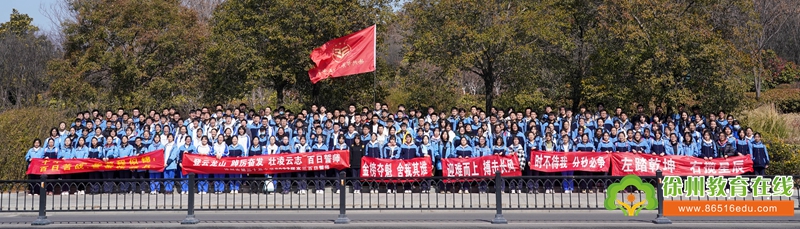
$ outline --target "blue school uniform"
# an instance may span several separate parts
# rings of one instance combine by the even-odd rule
[[[30,162],[31,159],[36,158],[43,158],[44,150],[44,148],[40,148],[42,147],[38,148],[32,148],[28,150],[25,156],[25,160],[26,162]]]
[[[630,152],[631,150],[631,144],[627,141],[623,142],[619,142],[619,141],[614,143],[614,152]]]
[[[667,154],[667,150],[666,148],[668,141],[665,139],[652,139],[651,141],[650,148],[650,152],[653,153],[660,155],[662,153]]]
[[[227,154],[223,153],[223,156],[228,157],[247,157],[248,153],[242,145],[237,144],[235,145],[230,145],[226,147]],[[230,190],[233,191],[238,191],[240,190],[241,182],[240,180],[234,180],[234,181],[230,183]],[[228,176],[231,178],[241,178],[243,174],[229,174]]]
[[[736,152],[741,154],[744,155],[748,155],[752,154],[752,146],[751,142],[745,139],[740,139],[742,140],[736,140]]]
[[[71,159],[73,158],[72,153],[73,149],[72,146],[65,146],[58,150],[57,155],[57,159]]]
[[[756,168],[763,168],[769,165],[770,159],[769,161],[769,157],[766,146],[761,142],[755,142],[755,140],[752,144],[752,153],[753,167]],[[762,174],[756,174],[759,175],[764,175]]]
[[[640,140],[642,141],[636,142],[637,141],[632,141],[629,143],[631,151],[637,151],[643,153],[650,153],[649,145],[647,140],[643,139]]]
[[[55,147],[51,148],[46,148],[44,149],[42,154],[42,158],[57,159],[58,157],[58,155],[59,149]]]
[[[85,159],[89,157],[88,156],[89,147],[85,146],[81,147],[79,147],[73,148],[72,152],[72,156],[71,158],[81,159]]]
[[[615,149],[614,142],[613,144],[610,140],[606,142],[601,140],[598,144],[597,147],[597,151],[602,152],[613,152],[617,151]]]
[[[453,151],[448,155],[446,155],[446,158],[451,158],[466,157],[475,157],[474,152],[472,148],[468,145],[466,146],[460,145],[456,147],[455,147]]]
[[[481,156],[488,156],[492,155],[492,149],[488,146],[487,146],[479,147],[481,146],[477,146],[475,147],[476,155],[480,157]]]
[[[590,142],[586,143],[580,142],[582,143],[579,143],[574,147],[578,150],[576,151],[585,152],[594,152],[595,150],[595,145]],[[563,145],[561,144],[556,144],[559,145]]]
[[[688,156],[695,156],[699,154],[697,151],[697,143],[696,143],[692,141],[690,144],[686,144],[685,142],[681,142],[679,145],[680,150],[676,153],[673,155]]]
[[[368,142],[366,146],[365,156],[369,157],[378,158],[386,158],[386,157],[383,151],[383,145],[378,141],[374,141],[376,142]]]
[[[712,141],[713,142],[707,142],[703,141],[699,143],[699,148],[697,151],[698,154],[697,157],[703,158],[707,157],[714,158],[718,157],[716,144]]]
[[[493,146],[492,149],[492,154],[507,155],[508,148],[504,146]]]
[[[396,158],[400,151],[400,147],[396,146],[389,146],[388,143],[385,147],[384,145],[383,151],[382,158],[388,158],[386,159]]]
[[[403,144],[400,148],[400,153],[396,155],[393,159],[412,159],[421,156],[419,151],[417,147],[413,144],[409,145]]]

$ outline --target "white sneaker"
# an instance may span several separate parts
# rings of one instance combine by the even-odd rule
[[[549,194],[553,191],[550,189],[546,189],[545,192],[547,194]]]
[[[463,194],[463,190],[459,190],[458,192],[459,194]]]
[[[340,190],[336,190],[335,193],[335,194],[339,194],[340,192]]]
[[[565,193],[570,194],[573,192],[570,190],[566,190]]]
[[[469,194],[470,192],[468,190],[464,190],[464,194]]]
[[[407,194],[412,193],[411,190],[406,190],[403,192]]]
[[[239,192],[239,190],[234,190],[234,192],[233,190],[234,194],[238,194]]]
[[[361,193],[360,190],[354,190],[354,194],[360,194]],[[337,192],[338,194],[338,191]]]
[[[518,189],[517,192],[517,193],[522,194],[523,192],[522,191]]]
[[[68,197],[69,193],[70,192],[62,192],[61,195],[67,195]]]
[[[512,194],[516,194],[516,190],[513,190],[512,188],[511,192]]]

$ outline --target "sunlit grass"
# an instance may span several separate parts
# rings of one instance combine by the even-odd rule
[[[775,108],[774,104],[767,104],[752,110],[743,111],[740,119],[743,126],[751,127],[754,131],[759,132],[766,137],[772,137],[782,139],[787,143],[794,144],[800,143],[800,114],[794,113],[783,114]]]

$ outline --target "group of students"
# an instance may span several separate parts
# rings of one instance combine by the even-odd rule
[[[635,153],[694,156],[706,159],[735,156],[751,156],[755,173],[762,176],[769,163],[769,156],[759,133],[740,126],[738,120],[722,111],[704,116],[694,107],[691,115],[680,105],[674,114],[666,114],[660,106],[651,114],[645,114],[642,104],[637,107],[632,119],[618,106],[611,116],[600,103],[594,113],[582,105],[577,113],[560,106],[557,111],[548,106],[540,116],[530,108],[518,111],[513,109],[484,111],[473,106],[469,111],[453,107],[449,113],[435,111],[433,107],[416,110],[398,106],[394,113],[389,113],[387,104],[376,103],[374,109],[350,105],[347,109],[330,111],[323,106],[314,105],[295,114],[281,107],[274,111],[268,107],[260,110],[250,109],[244,104],[228,108],[219,105],[193,110],[184,115],[172,108],[144,113],[135,107],[129,115],[124,109],[78,113],[73,123],[61,123],[42,141],[36,139],[25,157],[28,162],[33,158],[67,159],[76,158],[92,158],[104,160],[134,156],[164,148],[166,163],[164,172],[140,170],[67,175],[58,177],[65,181],[62,195],[70,195],[72,191],[67,181],[76,178],[105,179],[102,189],[96,184],[77,186],[76,194],[84,194],[88,186],[90,193],[115,192],[131,193],[141,192],[173,194],[174,182],[120,182],[116,191],[113,179],[140,178],[144,180],[166,178],[187,178],[180,171],[181,154],[195,154],[221,157],[241,157],[277,154],[290,154],[336,150],[349,150],[352,177],[360,175],[361,157],[395,159],[430,158],[435,176],[442,176],[442,158],[467,158],[494,155],[517,155],[524,176],[553,175],[530,170],[528,166],[532,150],[564,152]],[[296,182],[298,194],[305,194],[309,188],[307,182],[284,178],[313,176],[313,193],[325,193],[327,175],[338,176],[338,171],[324,171],[275,174],[283,194],[289,193]],[[200,194],[229,192],[238,193],[242,187],[241,174],[198,174],[198,190]],[[503,191],[536,193],[539,189],[539,181],[511,182],[510,191],[501,183]],[[562,183],[562,192],[573,192],[575,184],[570,180]],[[459,193],[470,193],[470,184],[456,185]],[[439,184],[438,188],[441,193],[453,191],[453,186]],[[209,178],[231,178],[228,182],[216,180],[209,191]],[[180,194],[187,194],[189,184],[180,181]],[[428,182],[422,182],[420,192],[428,192],[432,188]],[[354,192],[361,193],[361,182],[353,182]],[[545,193],[554,192],[552,184],[545,183]],[[395,185],[387,185],[387,193],[396,192]],[[404,192],[409,193],[414,188],[405,183]],[[478,192],[486,192],[488,187],[481,183]],[[377,193],[377,188],[370,185],[370,192]],[[582,190],[602,188],[580,186]],[[335,191],[341,184],[332,181]],[[572,176],[573,172],[563,172],[563,176]]]

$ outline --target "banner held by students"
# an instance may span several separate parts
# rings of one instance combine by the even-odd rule
[[[544,172],[581,171],[592,172],[607,172],[611,164],[611,157],[609,153],[587,152],[571,152],[567,153],[561,152],[531,151],[532,160],[529,164],[531,168],[529,169]]]
[[[362,157],[361,178],[423,178],[432,176],[432,166],[431,159],[426,157],[415,158],[406,160],[383,159],[368,157]],[[399,182],[406,181],[407,179],[394,179],[391,181]]]
[[[690,176],[694,175],[713,176],[730,176],[739,175],[753,171],[753,162],[750,156],[737,156],[726,158],[717,158],[707,161],[701,158],[686,156],[660,156],[648,154],[618,153],[612,154],[612,176],[622,176],[630,174],[634,174],[640,176],[655,176],[655,172],[660,169],[665,176]]]
[[[48,159],[36,158],[32,159],[26,174],[33,174],[40,175],[44,174],[51,175],[57,175],[106,171],[129,170],[148,170],[162,172],[165,167],[164,150],[158,150],[146,153],[137,156],[111,159],[105,161],[98,159]]]
[[[323,79],[332,78],[363,73],[375,71],[376,67],[375,51],[376,43],[375,24],[363,30],[338,38],[329,41],[311,52],[310,57],[316,66],[308,71],[311,82],[314,84]]]
[[[194,154],[184,154],[182,162],[182,174],[192,173],[199,174],[269,174],[308,171],[318,171],[332,169],[344,169],[350,167],[349,161],[349,152],[346,150],[336,150],[334,151],[317,152],[286,154],[280,154],[253,156],[247,157],[225,157],[218,159],[212,156],[206,156]]]
[[[500,156],[493,155],[487,156],[461,159],[455,158],[446,158],[442,160],[442,172],[444,177],[493,177],[496,171],[501,171],[501,176],[520,176],[522,175],[518,157],[514,155]]]

